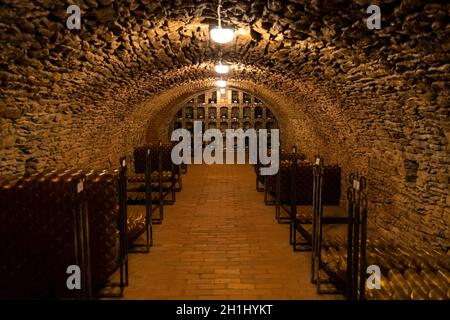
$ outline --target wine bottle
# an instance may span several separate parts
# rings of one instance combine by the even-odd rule
[[[436,273],[438,277],[444,281],[449,285],[450,285],[450,272],[447,272],[449,271],[442,269],[438,269]]]
[[[393,291],[397,291],[396,289],[402,290],[406,296],[409,296],[412,290],[411,289],[407,282],[402,275],[397,269],[390,269],[388,273],[388,276],[391,284],[395,287]]]
[[[411,294],[411,299],[414,300],[428,300],[429,297],[427,293],[425,293],[421,290],[417,288],[413,288]]]
[[[420,274],[424,279],[431,287],[435,287],[439,289],[440,291],[445,292],[448,290],[448,286],[447,283],[446,283],[432,272],[428,270],[422,270]]]
[[[408,273],[406,271],[405,274],[406,280],[409,286],[412,290],[411,294],[411,298],[414,300],[423,300],[428,299],[428,294],[430,290],[429,286],[426,285],[417,274],[413,271]],[[410,270],[409,268],[407,271]]]
[[[380,267],[384,268],[384,269],[388,270],[393,268],[393,266],[388,257],[382,252],[377,249],[375,249],[376,251],[377,259],[379,263]]]
[[[447,300],[447,294],[437,287],[433,287],[430,291],[429,294],[429,298],[433,300]]]
[[[410,300],[411,298],[410,294],[395,286],[394,287],[393,295],[392,296],[394,300]]]
[[[418,286],[420,286],[422,290],[423,291],[427,293],[431,290],[431,288],[427,282],[425,281],[423,277],[422,277],[412,269],[407,269],[405,272],[405,276],[408,281],[413,282]]]
[[[365,298],[369,300],[391,300],[393,291],[390,285],[383,285],[382,284],[381,289],[368,289],[366,286],[365,294]],[[390,289],[385,289],[388,288]]]
[[[380,282],[380,288],[385,291],[388,292],[392,292],[392,287],[389,281],[386,277],[381,277]]]

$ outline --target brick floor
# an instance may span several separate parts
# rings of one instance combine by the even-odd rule
[[[253,168],[248,165],[232,165],[212,166],[190,166],[188,174],[184,176],[182,193],[177,193],[177,200],[175,206],[165,206],[165,219],[163,224],[154,227],[154,246],[149,254],[130,254],[130,285],[125,292],[125,299],[342,299],[337,295],[317,295],[314,286],[309,282],[310,270],[310,253],[293,252],[289,244],[289,230],[287,225],[278,225],[274,218],[274,207],[264,205],[263,194],[256,192]]]

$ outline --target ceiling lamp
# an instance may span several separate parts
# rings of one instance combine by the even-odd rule
[[[224,28],[218,27],[220,28],[215,28],[211,30],[211,36],[212,40],[218,43],[223,44],[228,43],[232,41],[234,36],[234,32],[232,29],[228,28]]]
[[[210,32],[212,40],[218,43],[223,44],[227,43],[232,41],[234,37],[234,30],[230,28],[222,28],[221,17],[221,0],[219,0],[217,14],[218,12],[218,26],[217,28],[213,28]]]
[[[226,74],[228,73],[230,68],[229,67],[228,65],[222,65],[222,63],[220,63],[215,66],[215,71],[220,74]]]
[[[222,95],[225,94],[226,94],[226,89],[224,88],[220,88],[220,90],[219,90]]]
[[[223,80],[218,80],[217,79],[216,84],[219,88],[226,88],[227,84],[227,81]]]

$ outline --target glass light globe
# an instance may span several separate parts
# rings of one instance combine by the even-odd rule
[[[212,40],[218,43],[223,44],[227,43],[232,41],[234,36],[234,30],[229,28],[215,28],[210,31],[210,32]]]
[[[227,81],[223,80],[218,80],[217,79],[216,84],[219,88],[225,88],[227,85]]]
[[[222,95],[226,93],[226,89],[224,88],[220,88],[220,92]]]
[[[220,74],[227,74],[229,71],[229,67],[230,66],[226,65],[219,64],[215,66],[215,71]]]

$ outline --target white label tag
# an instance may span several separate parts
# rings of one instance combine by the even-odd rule
[[[126,160],[122,160],[122,167],[125,167],[126,165]]]
[[[316,158],[316,165],[320,165],[320,158]]]
[[[355,180],[354,179],[353,184],[354,189],[359,190],[360,188],[360,182],[357,180]]]
[[[78,183],[77,186],[77,193],[79,193],[83,191],[84,187],[84,185],[82,181]]]

